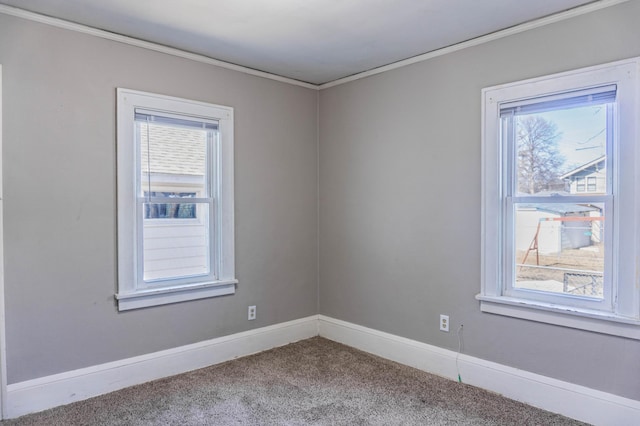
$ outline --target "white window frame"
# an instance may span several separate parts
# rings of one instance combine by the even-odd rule
[[[234,240],[234,183],[233,108],[173,97],[127,89],[117,88],[117,160],[118,273],[118,291],[116,297],[120,311],[225,295],[234,294],[237,281],[235,277]],[[212,259],[210,276],[172,279],[150,284],[142,280],[140,272],[143,246],[141,212],[138,206],[140,151],[136,145],[135,112],[137,108],[147,110],[217,121],[219,137],[217,143],[209,149],[210,169],[210,186],[213,199],[210,210],[210,232],[214,235],[211,249]]]
[[[481,293],[477,296],[482,311],[497,314],[631,338],[640,340],[640,224],[638,218],[640,214],[640,149],[638,135],[640,58],[626,60],[482,89],[482,185],[481,208]],[[606,215],[612,218],[612,234],[605,250],[611,255],[611,297],[606,306],[596,308],[569,302],[572,296],[560,296],[552,301],[529,298],[525,296],[509,294],[510,265],[506,258],[509,225],[507,221],[505,179],[507,153],[500,139],[500,109],[503,104],[613,84],[617,87],[617,119],[614,124],[615,141],[609,155],[615,170],[608,171],[613,187],[613,208]]]

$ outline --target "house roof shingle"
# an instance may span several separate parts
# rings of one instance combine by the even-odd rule
[[[141,169],[144,174],[149,171],[153,174],[165,174],[180,175],[203,176],[206,165],[207,139],[207,132],[203,130],[152,124],[140,123],[141,149]]]

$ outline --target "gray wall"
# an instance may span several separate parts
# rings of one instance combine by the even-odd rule
[[[7,366],[9,384],[16,382],[156,351],[311,315],[317,314],[317,92],[8,16],[0,14],[0,63],[3,71],[4,161]],[[236,268],[239,284],[236,295],[118,313],[113,296],[116,290],[116,86],[210,102],[235,107],[235,136]],[[247,322],[247,305],[257,305],[258,320]]]
[[[640,400],[640,341],[481,313],[474,297],[480,290],[480,104],[481,88],[494,85],[640,55],[640,1],[635,0],[610,8],[322,91],[320,96],[320,312],[325,315],[457,351],[456,328],[464,323],[465,352],[473,356]],[[438,314],[450,314],[451,333],[438,331]]]
[[[323,314],[450,349],[457,349],[456,327],[465,324],[465,352],[475,356],[640,400],[640,342],[482,313],[474,297],[480,289],[480,91],[483,87],[628,57],[640,55],[640,0],[631,2],[320,92],[320,129],[317,125],[317,92],[6,16],[0,14],[0,62],[3,72],[6,310],[8,381],[12,383],[200,341],[317,313],[317,225],[320,220],[320,310]],[[228,105],[235,108],[236,192],[236,269],[240,283],[236,295],[119,313],[112,298],[116,288],[115,87],[124,87]],[[452,333],[437,331],[438,314],[450,314]],[[246,321],[246,307],[258,305],[258,321]],[[318,219],[317,166],[320,160],[320,215]]]

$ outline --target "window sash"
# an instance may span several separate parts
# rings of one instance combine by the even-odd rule
[[[137,272],[136,289],[143,290],[180,286],[205,281],[215,281],[219,279],[220,264],[219,259],[220,248],[217,237],[220,231],[220,221],[215,208],[215,204],[213,200],[203,200],[199,204],[205,204],[208,211],[208,253],[207,258],[209,269],[209,274],[195,274],[176,277],[149,279],[144,280],[144,225],[145,221],[152,221],[157,222],[157,219],[144,219],[144,204],[148,202],[143,198],[136,203],[136,213],[137,221],[136,226],[139,231],[136,236],[137,240],[137,245],[140,249],[137,253]],[[201,220],[197,217],[185,223],[181,220],[172,221],[172,226],[186,226],[193,220]]]
[[[500,115],[498,126],[500,131],[499,136],[499,143],[501,147],[501,152],[505,154],[500,172],[504,178],[502,181],[504,185],[501,189],[504,196],[516,196],[518,182],[516,166],[518,162],[516,145],[516,127],[514,121],[516,114]],[[606,184],[605,188],[607,194],[613,194],[614,172],[613,168],[615,165],[612,160],[614,156],[614,147],[618,146],[614,139],[616,136],[614,130],[617,126],[616,114],[617,106],[609,97],[607,100],[606,149],[605,161],[606,179]],[[585,177],[576,177],[576,188],[577,192],[586,192],[586,181]],[[561,98],[554,101],[555,109],[562,105]],[[579,105],[575,103],[571,105],[578,107],[588,105],[586,104]],[[528,100],[535,103],[535,98]],[[546,197],[552,197],[550,194]]]
[[[504,223],[502,247],[503,265],[501,295],[508,297],[532,300],[566,306],[579,307],[607,312],[613,312],[614,290],[613,284],[616,273],[613,261],[613,220],[609,219],[613,210],[613,196],[605,195],[599,196],[595,195],[583,197],[572,196],[570,204],[603,204],[605,213],[604,228],[604,248],[603,295],[602,299],[536,290],[523,289],[516,286],[516,273],[518,268],[517,264],[515,243],[516,235],[515,225],[516,213],[516,204],[563,204],[567,202],[566,197],[559,197],[560,201],[554,197],[505,197],[504,204]]]
[[[217,170],[220,153],[220,135],[217,121],[214,128],[206,128],[206,147],[204,171],[204,185],[203,189],[204,193],[200,194],[208,198],[213,198],[215,189],[214,183],[211,179],[216,177],[218,172]],[[136,194],[144,194],[146,184],[146,192],[152,192],[152,183],[158,179],[158,173],[146,171],[147,173],[146,179],[142,178],[144,170],[142,170],[143,144],[150,142],[142,136],[140,124],[148,124],[151,122],[135,119],[135,126],[136,166]],[[195,130],[204,130],[196,125],[198,118],[194,117],[180,115],[182,122],[189,121],[194,124],[188,128]],[[159,120],[165,118],[167,124],[176,120],[167,113],[157,113],[154,117]],[[147,149],[147,165],[151,165],[150,151],[151,150]],[[162,179],[167,179],[168,175],[165,173]],[[176,125],[173,127],[184,127],[186,126]],[[204,121],[203,126],[208,125]],[[147,133],[151,130],[147,128]],[[148,138],[149,133],[145,134]]]

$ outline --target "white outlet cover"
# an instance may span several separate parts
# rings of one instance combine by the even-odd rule
[[[447,315],[440,315],[440,330],[442,331],[449,332],[449,316]]]

